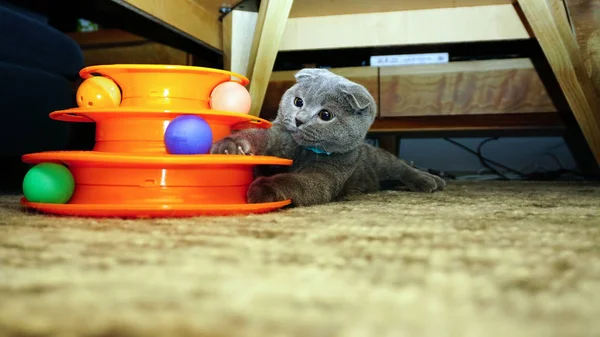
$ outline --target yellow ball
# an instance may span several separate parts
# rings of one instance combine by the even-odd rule
[[[79,107],[86,108],[109,108],[118,107],[121,102],[121,93],[116,83],[110,79],[100,76],[93,76],[83,81],[80,85],[77,91],[77,103]]]

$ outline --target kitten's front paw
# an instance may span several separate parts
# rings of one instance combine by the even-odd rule
[[[249,188],[247,193],[247,197],[248,203],[264,203],[282,201],[288,199],[283,192],[277,185],[272,177],[259,177],[251,184]]]
[[[420,192],[431,193],[444,190],[446,186],[446,182],[438,176],[425,172],[419,171],[415,171],[415,174],[409,179],[405,183],[409,189],[416,192]]]
[[[227,137],[215,143],[211,148],[211,154],[227,154],[250,155],[254,155],[252,147],[250,143],[247,139],[243,138],[235,137]]]

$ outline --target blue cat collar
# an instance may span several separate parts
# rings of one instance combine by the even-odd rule
[[[322,154],[331,155],[331,153],[320,149],[316,147],[305,147],[306,149],[311,151],[317,154]]]

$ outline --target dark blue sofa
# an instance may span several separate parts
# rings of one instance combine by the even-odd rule
[[[73,87],[74,80],[78,78],[78,72],[84,65],[83,55],[79,46],[67,35],[48,25],[44,17],[4,3],[0,1],[0,113],[1,123],[0,140],[3,144],[0,150],[0,155],[5,156],[21,155],[25,153],[47,150],[57,150],[65,148],[68,137],[69,124],[52,120],[47,116],[50,112],[75,106]]]
[[[0,1],[0,143],[0,164],[3,168],[3,173],[0,177],[0,189],[19,187],[26,168],[20,162],[20,158],[23,154],[49,150],[65,150],[68,144],[70,128],[69,123],[51,120],[48,115],[53,111],[77,106],[74,97],[74,84],[78,76],[78,72],[84,65],[83,55],[80,48],[70,37],[47,24],[47,18]]]

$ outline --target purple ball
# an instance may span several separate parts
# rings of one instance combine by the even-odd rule
[[[205,154],[209,153],[212,145],[213,138],[211,129],[207,122],[201,117],[193,115],[182,115],[175,118],[170,122],[165,131],[164,139],[167,152],[171,154]]]

